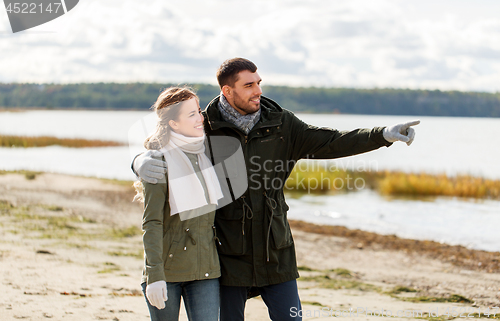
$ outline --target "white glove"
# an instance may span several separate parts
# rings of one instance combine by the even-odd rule
[[[420,119],[415,121],[407,122],[408,123],[399,124],[384,128],[383,132],[383,136],[385,140],[392,143],[393,142],[400,141],[405,142],[409,147],[413,141],[415,137],[415,130],[411,126],[419,125]]]
[[[153,157],[161,158],[164,154],[160,151],[154,150],[148,150],[148,151],[137,156],[133,162],[133,167],[138,176],[143,180],[147,182],[153,184],[157,184],[158,180],[163,178],[166,171],[167,163],[161,160],[155,159]]]
[[[150,304],[154,306],[159,309],[164,309],[165,307],[165,303],[168,299],[167,292],[167,286],[165,281],[158,281],[147,285],[146,290],[146,296]]]

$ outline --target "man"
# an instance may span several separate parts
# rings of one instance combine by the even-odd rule
[[[247,170],[248,187],[241,197],[237,197],[233,202],[217,210],[215,221],[222,275],[220,279],[221,303],[220,311],[221,321],[231,321],[244,320],[244,307],[250,291],[258,291],[266,304],[271,320],[301,320],[297,313],[290,313],[301,309],[296,280],[298,276],[294,244],[286,214],[288,207],[284,199],[283,186],[296,161],[303,158],[326,159],[344,157],[377,149],[383,146],[389,146],[396,141],[402,141],[410,145],[416,132],[409,126],[417,125],[419,121],[397,125],[387,128],[359,129],[348,132],[308,125],[270,99],[262,96],[261,80],[256,67],[251,61],[241,58],[235,58],[226,61],[218,68],[217,75],[222,94],[211,101],[204,112],[204,124],[207,137],[227,136],[236,138],[241,145]],[[152,153],[148,152],[137,157],[132,166],[142,179],[152,181],[164,175],[163,163],[150,157]]]

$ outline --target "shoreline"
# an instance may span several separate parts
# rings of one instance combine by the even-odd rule
[[[376,244],[382,248],[392,250],[400,250],[405,248],[409,248],[420,253],[471,269],[493,272],[500,272],[500,251],[491,251],[474,248],[469,248],[463,245],[455,245],[429,240],[403,238],[390,234],[381,234],[374,232],[366,231],[359,229],[350,229],[344,226],[324,224],[324,225],[298,220],[290,219],[290,225],[294,228],[313,233],[334,236],[346,237],[358,242],[357,245],[366,246],[373,246]],[[124,186],[132,186],[135,181],[133,180],[114,179],[80,175],[27,170],[0,170],[0,175],[11,174],[17,174],[24,175],[27,180],[34,180],[39,175],[49,174],[59,176],[66,176],[76,178],[95,179],[104,182]],[[432,196],[424,195],[419,198],[415,196],[409,198],[422,199],[433,199],[437,197],[450,197],[448,196]],[[462,198],[467,201],[493,200],[488,198],[481,199],[467,198]],[[408,198],[408,196],[393,195],[395,197]],[[291,193],[285,190],[285,194],[295,195]],[[474,262],[482,264],[476,266]],[[317,195],[329,195],[327,193]]]
[[[0,174],[0,230],[3,236],[0,242],[0,273],[3,289],[0,293],[0,309],[5,320],[23,319],[42,320],[49,318],[56,320],[150,320],[140,287],[140,281],[143,264],[142,233],[140,229],[142,205],[130,202],[135,194],[130,185],[121,182],[42,172],[29,180],[21,173]],[[342,227],[324,226],[290,220],[300,275],[298,281],[299,293],[303,306],[304,320],[331,320],[332,316],[325,316],[322,311],[346,311],[360,307],[372,310],[411,311],[428,311],[452,309],[489,309],[500,304],[500,273],[489,273],[483,268],[472,269],[464,262],[456,264],[445,259],[448,252],[443,250],[441,256],[433,256],[433,251],[442,246],[431,242],[406,240]],[[267,310],[262,298],[248,299],[245,315],[247,321],[269,320]],[[387,320],[437,319],[427,313],[419,317],[383,317]],[[497,255],[498,253],[470,250],[469,255]],[[180,320],[188,320],[182,306]],[[359,320],[359,316],[349,316],[347,320]],[[450,246],[460,253],[465,249]],[[451,320],[440,315],[441,320]]]
[[[485,200],[500,201],[500,179],[490,178],[468,174],[458,173],[451,175],[443,173],[433,173],[424,171],[416,172],[404,172],[400,170],[390,170],[384,169],[375,171],[367,170],[336,169],[332,170],[324,168],[319,165],[315,170],[302,170],[300,164],[294,168],[284,186],[285,193],[300,195],[306,194],[319,195],[334,195],[340,193],[347,193],[364,189],[372,190],[382,196],[389,197],[399,197],[409,199],[432,199],[438,197],[451,197],[466,200]],[[77,148],[84,147],[122,147],[127,145],[122,142],[78,139],[59,139],[55,137],[0,136],[0,145],[3,137],[12,137],[22,141],[42,139],[51,139],[63,141],[74,141],[80,144],[85,144],[90,146],[68,146]],[[349,182],[360,180],[364,183],[362,188],[355,187],[349,187]],[[0,170],[0,174],[4,172],[36,172],[41,173],[45,171],[27,170]],[[1,146],[0,148],[25,148],[21,146]],[[117,144],[114,146],[97,146],[108,143]],[[55,146],[68,147],[55,144],[42,147],[50,147]],[[128,182],[128,180],[120,179],[114,179],[120,181]],[[324,181],[328,181],[328,185],[323,185]],[[337,186],[339,180],[342,187]],[[84,176],[77,174],[73,174],[77,176]]]
[[[401,251],[412,252],[445,262],[468,270],[483,271],[490,273],[500,273],[500,252],[472,249],[459,245],[450,245],[428,240],[417,240],[402,238],[392,235],[386,235],[355,229],[351,229],[341,226],[319,225],[303,221],[289,220],[291,228],[310,233],[347,238],[352,242],[351,247],[361,250],[367,248],[381,250]]]
[[[382,234],[358,229],[351,229],[344,226],[334,225],[322,225],[299,220],[290,219],[289,222],[292,230],[296,229],[309,233],[346,238],[356,243],[353,247],[359,249],[368,248],[392,250],[402,250],[409,249],[462,267],[494,273],[500,272],[500,251],[489,251],[477,249],[471,249],[461,245],[452,245],[429,240],[421,240],[402,238],[395,235]],[[9,171],[5,170],[0,170],[0,176],[11,174],[24,176],[26,181],[35,180],[38,175],[52,175],[62,177],[66,177],[77,180],[81,179],[96,180],[103,182],[105,184],[115,185],[129,190],[129,195],[135,195],[132,185],[134,181],[77,175],[20,170]],[[481,265],[471,264],[470,260],[476,260],[483,263]]]

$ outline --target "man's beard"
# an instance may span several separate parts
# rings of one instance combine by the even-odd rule
[[[247,114],[251,114],[257,112],[260,108],[260,103],[255,107],[251,105],[251,103],[252,102],[243,100],[235,91],[234,94],[234,104],[236,108],[243,111]],[[251,98],[255,98],[257,97],[253,97]]]

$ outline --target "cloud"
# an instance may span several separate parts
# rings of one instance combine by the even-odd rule
[[[28,32],[12,35],[6,31],[0,34],[2,81],[66,82],[113,81],[206,82],[215,83],[215,70],[223,60],[237,56],[246,57],[256,62],[266,84],[365,87],[405,87],[496,91],[500,90],[499,58],[500,52],[500,21],[489,12],[500,8],[485,0],[470,4],[445,1],[448,5],[437,6],[432,1],[424,1],[417,6],[403,0],[300,1],[296,0],[254,1],[193,0],[168,4],[163,1],[155,0],[140,4],[132,0],[85,0],[61,19],[47,24],[46,30],[55,29],[55,33]]]

